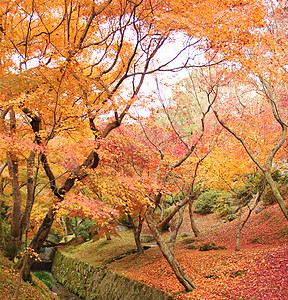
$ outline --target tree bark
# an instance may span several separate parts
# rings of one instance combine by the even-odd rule
[[[35,252],[39,252],[40,249],[47,238],[53,223],[55,215],[57,211],[57,210],[55,206],[51,206],[36,234],[28,247],[32,248]],[[22,275],[24,281],[31,281],[31,278],[30,269],[36,258],[28,256],[26,262],[24,263],[23,260],[19,261],[15,266],[16,269],[20,269],[23,268]]]
[[[197,237],[200,235],[200,232],[196,225],[195,220],[193,214],[193,202],[189,202],[189,212],[190,222],[191,228],[196,238]]]
[[[277,186],[271,175],[271,171],[269,170],[270,171],[265,170],[264,172],[265,178],[270,186],[274,196],[275,196],[276,199],[280,208],[284,215],[287,220],[288,220],[288,211],[283,198],[281,195]]]
[[[30,217],[34,201],[34,181],[33,172],[35,156],[35,152],[36,151],[32,150],[27,160],[27,196],[25,209],[21,220],[21,231],[22,233],[26,231],[29,227]]]
[[[240,207],[239,211],[238,222],[237,226],[236,241],[236,246],[235,251],[239,251],[240,249],[240,238],[241,230],[243,227],[241,229],[241,225],[242,211],[242,207]]]
[[[11,220],[11,241],[8,243],[10,244],[9,257],[12,261],[14,259],[21,245],[21,230],[20,232],[21,224],[21,202],[22,202],[19,184],[18,173],[18,161],[16,157],[12,154],[8,154],[8,165],[9,175],[11,179],[11,183],[13,192],[12,195],[13,200],[13,204]]]
[[[3,251],[5,247],[5,244],[4,233],[2,219],[1,214],[0,213],[0,250]]]
[[[177,236],[180,228],[183,222],[183,218],[185,209],[186,206],[183,206],[178,212],[179,216],[177,222],[176,220],[171,224],[169,228],[170,234],[170,244],[169,248],[172,254],[174,255],[176,242]]]
[[[142,229],[144,219],[145,218],[141,217],[141,212],[139,215],[138,221],[138,225],[136,225],[132,218],[130,214],[128,214],[128,218],[130,223],[131,224],[134,236],[135,243],[137,248],[137,252],[138,254],[142,254],[144,253],[144,249],[140,240],[140,237]]]
[[[153,220],[153,208],[149,207],[145,215],[148,226],[160,249],[164,257],[167,261],[171,267],[173,271],[180,283],[184,286],[186,291],[191,291],[196,288],[196,287],[192,280],[186,275],[181,267],[177,261],[174,255],[171,251],[162,237]]]

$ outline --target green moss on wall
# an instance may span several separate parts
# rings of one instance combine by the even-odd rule
[[[96,268],[84,262],[69,256],[62,252],[56,251],[52,267],[52,273],[59,282],[64,285],[72,292],[87,300],[101,299],[102,300],[163,300],[174,299],[162,291],[157,290],[153,287],[149,287],[141,283],[122,276],[107,269]]]

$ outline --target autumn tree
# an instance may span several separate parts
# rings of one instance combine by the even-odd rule
[[[215,110],[215,114],[220,124],[236,138],[242,145],[257,168],[262,171],[284,215],[288,220],[288,214],[286,205],[274,179],[273,180],[272,174],[278,166],[283,165],[283,149],[287,136],[287,117],[286,108],[287,92],[284,83],[287,75],[285,70],[286,58],[285,52],[287,48],[287,39],[285,34],[287,25],[287,17],[285,5],[281,1],[277,2],[267,2],[267,15],[265,21],[265,26],[260,30],[261,34],[261,40],[257,43],[253,43],[248,45],[243,49],[243,53],[238,56],[239,65],[234,67],[235,77],[234,82],[230,86],[235,90],[230,95],[230,101],[233,100],[234,106],[229,115],[223,112],[220,104]],[[258,129],[248,132],[247,121]],[[231,116],[236,113],[238,124],[232,121]],[[249,104],[251,97],[254,101]],[[259,132],[257,135],[254,134],[255,130]],[[246,99],[249,94],[250,99]],[[244,95],[246,90],[246,98]]]
[[[220,17],[214,28],[223,29],[221,36],[224,37],[220,43],[213,31],[206,30],[209,45],[215,50],[217,61],[221,58],[226,58],[227,62],[226,66],[233,75],[233,80],[224,89],[214,85],[212,93],[219,95],[219,100],[214,107],[215,115],[221,125],[237,139],[258,169],[262,171],[284,215],[288,220],[287,208],[276,183],[273,179],[272,174],[276,167],[283,164],[279,158],[287,137],[287,116],[285,108],[287,99],[285,83],[287,79],[286,64],[287,37],[285,33],[287,29],[287,4],[283,1],[267,1],[264,6],[258,1],[245,2],[223,1],[223,5],[229,5],[230,9],[226,16],[231,17],[230,13],[237,12],[244,17],[240,27],[233,27],[234,22],[239,22],[236,16],[228,26]],[[189,16],[184,16],[183,22],[187,27],[187,31],[192,30],[188,23]],[[255,130],[249,132],[253,123]],[[211,82],[208,76],[206,82]],[[254,135],[258,129],[258,135]],[[231,39],[230,43],[227,38]]]
[[[13,207],[11,215],[11,247],[15,256],[20,246],[23,233],[29,229],[29,221],[36,196],[41,198],[41,189],[38,181],[40,175],[45,174],[46,178],[45,189],[48,184],[52,193],[49,209],[30,245],[37,252],[47,237],[56,215],[58,202],[63,201],[65,196],[76,183],[87,177],[89,170],[97,168],[99,161],[97,150],[99,146],[98,139],[106,137],[110,131],[119,126],[138,95],[146,74],[163,69],[169,70],[169,62],[174,60],[173,56],[161,64],[151,64],[158,51],[164,44],[169,42],[169,28],[156,27],[155,21],[165,8],[160,2],[148,2],[112,1],[108,0],[97,4],[93,1],[48,2],[35,1],[1,2],[1,128],[2,148],[7,155],[13,200]],[[74,149],[85,150],[73,158]],[[62,156],[62,162],[58,165],[60,152]],[[21,191],[24,185],[27,189],[26,193]],[[28,262],[28,270],[33,260]],[[23,210],[23,196],[25,201]]]
[[[123,127],[114,131],[107,140],[102,140],[99,155],[101,159],[99,166],[89,177],[89,189],[94,196],[108,206],[112,207],[118,211],[118,216],[115,215],[115,225],[120,225],[125,219],[125,224],[132,228],[138,253],[143,253],[144,250],[140,240],[140,236],[144,219],[144,213],[146,202],[139,190],[143,185],[135,180],[134,171],[141,177],[145,172],[148,159],[148,154],[147,147],[138,139],[136,125],[123,125]]]
[[[188,290],[193,290],[195,286],[191,279],[185,274],[175,258],[175,247],[177,235],[182,222],[185,207],[197,197],[197,189],[195,185],[197,181],[197,171],[202,160],[209,154],[217,140],[217,135],[214,130],[205,136],[208,116],[214,99],[209,97],[210,102],[200,103],[198,95],[184,100],[180,97],[168,100],[158,93],[160,106],[152,108],[149,117],[139,117],[129,125],[125,125],[125,132],[121,129],[122,133],[126,137],[121,139],[122,143],[116,142],[117,150],[109,144],[107,151],[112,156],[121,150],[123,154],[115,157],[115,168],[119,163],[119,158],[126,162],[126,168],[121,169],[116,177],[121,180],[126,192],[118,191],[118,196],[127,203],[138,198],[143,199],[141,205],[145,215],[145,219],[163,255],[170,265],[181,284]],[[167,196],[173,200],[173,205],[167,214],[164,214],[164,203]],[[166,228],[170,228],[170,244],[165,241],[163,234]],[[184,109],[187,116],[186,122],[182,117]],[[198,113],[189,109],[196,106]],[[133,197],[127,195],[132,192]],[[104,151],[104,145],[101,150]]]
[[[7,156],[13,199],[11,238],[14,256],[20,246],[22,234],[29,229],[29,221],[36,194],[41,191],[38,184],[38,177],[43,173],[53,195],[53,202],[30,245],[37,252],[46,238],[54,221],[57,210],[56,202],[61,202],[76,183],[86,178],[90,170],[97,168],[99,161],[98,151],[99,147],[98,139],[107,137],[110,132],[121,124],[130,107],[136,100],[146,75],[158,71],[180,70],[179,68],[169,64],[174,58],[156,64],[157,53],[161,47],[170,41],[171,32],[179,30],[188,34],[188,42],[180,53],[193,45],[198,47],[195,56],[199,56],[202,51],[223,49],[219,61],[231,56],[232,51],[238,53],[243,44],[255,42],[254,32],[250,29],[262,25],[263,10],[258,0],[245,3],[232,1],[189,1],[184,4],[176,1],[143,1],[137,2],[109,0],[98,3],[91,1],[49,2],[23,1],[17,2],[1,1],[1,19],[0,64],[1,84],[1,128],[3,152]],[[77,148],[80,144],[85,145],[83,153],[73,160],[66,149]],[[58,151],[66,155],[72,163],[56,165]],[[181,67],[193,66],[192,57],[188,57]],[[25,174],[23,182],[27,188],[27,192],[21,194],[22,184],[20,174]],[[202,64],[210,63],[215,56],[212,52]],[[187,157],[194,151],[193,142],[187,149]],[[186,155],[179,162],[174,164],[175,168],[181,165]],[[21,210],[25,196],[25,208]],[[246,25],[239,27],[239,23]]]

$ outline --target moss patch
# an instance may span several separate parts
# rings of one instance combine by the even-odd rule
[[[118,257],[124,254],[132,251],[136,248],[133,234],[132,230],[129,230],[121,232],[116,236],[112,236],[112,240],[107,240],[104,238],[94,241],[93,240],[83,243],[79,243],[73,244],[60,250],[69,256],[80,260],[88,263],[96,268],[105,266],[108,263],[112,261],[114,257]]]

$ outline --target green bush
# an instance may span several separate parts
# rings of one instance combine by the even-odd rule
[[[53,277],[51,273],[44,271],[39,271],[32,273],[40,280],[51,290],[53,290],[54,286]]]
[[[189,238],[184,238],[182,241],[183,244],[190,244],[194,243],[198,241],[198,238],[192,237],[187,237]]]
[[[228,249],[224,246],[218,245],[216,243],[212,242],[208,243],[204,243],[200,245],[199,250],[200,251],[204,251],[217,250],[221,250]]]
[[[167,208],[173,205],[174,204],[173,199],[171,196],[167,195],[165,198],[165,200],[163,201],[163,205],[166,209]]]
[[[211,189],[213,190],[209,190],[202,193],[200,195],[194,203],[194,208],[195,212],[204,215],[209,214],[213,212],[214,212],[215,208],[217,205],[217,199],[223,195],[223,192],[217,191],[219,190]]]
[[[190,244],[188,245],[187,245],[186,249],[195,250],[200,248],[200,245],[194,244]]]
[[[230,215],[232,211],[231,208],[232,205],[234,200],[232,194],[225,192],[219,191],[218,194],[215,206],[215,209],[219,214],[222,218]]]
[[[4,256],[10,260],[13,261],[17,254],[17,250],[15,244],[15,242],[14,244],[10,238],[6,243],[4,249]]]
[[[200,251],[209,251],[214,249],[215,246],[216,248],[216,244],[213,242],[209,242],[211,243],[205,243],[200,245],[199,250]]]
[[[184,239],[183,238],[182,243],[186,245],[194,243],[199,241],[199,239],[195,237],[189,237]]]
[[[69,230],[73,232],[73,233],[76,237],[80,237],[84,239],[86,241],[90,240],[92,237],[92,229],[94,230],[94,234],[97,234],[98,229],[97,226],[97,222],[95,221],[93,221],[87,218],[82,220],[74,217],[75,218],[68,219],[70,218],[66,218],[66,223]]]

